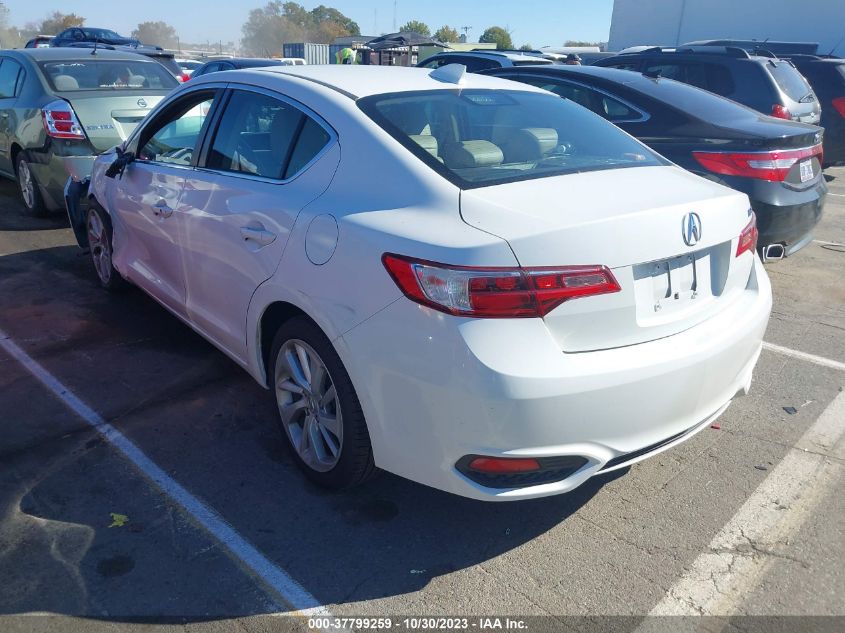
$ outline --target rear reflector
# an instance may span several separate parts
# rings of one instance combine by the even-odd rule
[[[756,215],[752,213],[750,222],[743,230],[740,234],[736,254],[737,258],[744,253],[749,251],[753,254],[756,249],[759,234],[756,224]]]
[[[540,470],[540,463],[535,459],[509,458],[475,457],[468,465],[469,469],[479,472],[491,474],[515,473],[524,472],[531,472]]]
[[[804,159],[817,158],[819,163],[823,163],[823,148],[821,143],[812,147],[793,150],[780,150],[746,153],[720,152],[693,152],[693,156],[703,167],[712,172],[725,175],[746,177],[770,181],[780,182],[784,181],[794,165]]]
[[[788,120],[792,120],[792,115],[790,111],[784,106],[780,104],[773,104],[772,109],[771,116],[782,119]]]
[[[845,117],[845,97],[839,97],[832,100],[832,105],[842,117]]]
[[[447,265],[388,253],[382,257],[383,264],[394,281],[408,298],[416,302],[453,315],[486,318],[512,318],[543,317],[565,301],[576,298],[618,292],[621,288],[610,270],[604,266],[576,266],[525,268],[485,268]]]
[[[48,136],[59,139],[72,139],[81,140],[86,138],[83,128],[71,106],[68,102],[61,100],[57,100],[49,104],[42,108],[42,119],[45,130]]]

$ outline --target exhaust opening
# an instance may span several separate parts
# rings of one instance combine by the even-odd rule
[[[782,260],[786,254],[785,244],[780,243],[776,243],[765,246],[762,250],[764,263],[765,262]]]

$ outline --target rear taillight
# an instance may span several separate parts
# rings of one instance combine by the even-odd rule
[[[385,253],[381,260],[395,282],[407,297],[416,302],[453,315],[486,318],[543,317],[565,301],[570,299],[616,292],[620,291],[620,286],[609,269],[604,266],[573,266],[530,268],[491,268],[452,266]]]
[[[774,104],[772,107],[771,116],[782,119],[791,120],[792,116],[791,112],[784,106],[780,104]]]
[[[189,75],[185,73],[180,73],[182,74],[177,75],[177,79],[182,83],[186,82],[190,79]]]
[[[756,224],[756,215],[752,212],[750,221],[740,234],[736,254],[737,257],[748,251],[753,253],[756,249],[758,238],[758,230]]]
[[[50,103],[42,109],[42,118],[44,127],[48,136],[59,139],[85,139],[85,133],[77,117],[70,104],[65,101],[59,100]]]
[[[839,97],[832,100],[832,105],[842,117],[845,117],[845,97]]]
[[[715,173],[732,176],[739,176],[781,182],[785,180],[792,167],[801,160],[816,157],[821,164],[823,157],[823,146],[819,144],[809,148],[793,150],[776,150],[764,152],[743,153],[723,152],[692,152],[695,159],[708,170]]]

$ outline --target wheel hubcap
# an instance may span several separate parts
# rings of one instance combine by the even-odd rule
[[[27,207],[32,208],[34,205],[35,194],[34,187],[34,182],[28,164],[24,161],[19,162],[19,183],[23,199]]]
[[[315,350],[302,340],[291,339],[282,346],[277,357],[275,375],[275,392],[283,426],[293,447],[302,460],[312,469],[321,472],[329,471],[335,466],[340,458],[343,440],[343,430],[341,410],[333,381],[324,363]]]
[[[88,217],[88,224],[87,228],[89,245],[90,250],[95,269],[101,281],[106,284],[109,283],[111,276],[111,256],[110,247],[104,224],[102,220],[96,212],[91,212]]]

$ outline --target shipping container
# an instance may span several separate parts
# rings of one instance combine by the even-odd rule
[[[283,56],[286,57],[300,58],[305,59],[307,64],[311,65],[318,64],[329,64],[329,45],[316,43],[287,43],[283,45]]]

